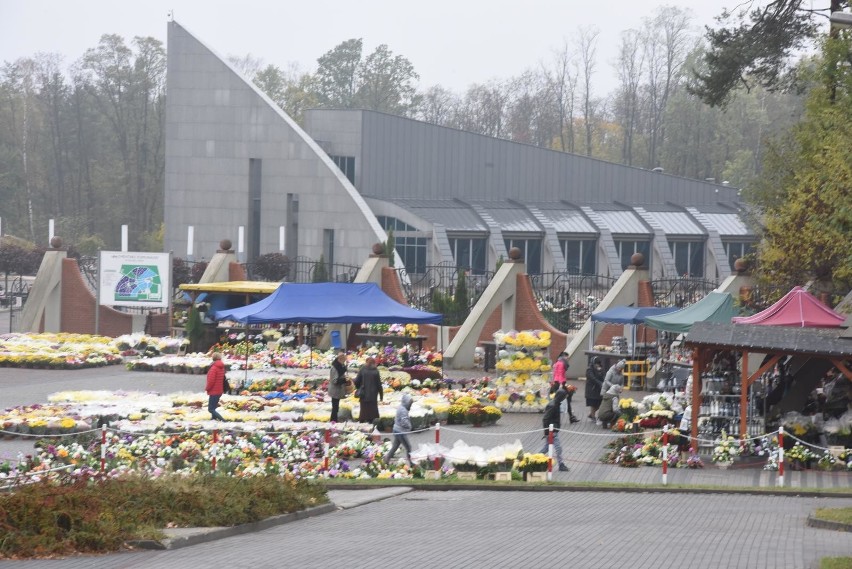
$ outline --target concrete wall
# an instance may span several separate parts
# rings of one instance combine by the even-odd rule
[[[249,166],[252,159],[261,160],[260,254],[279,251],[279,226],[288,226],[288,194],[298,195],[298,239],[289,239],[284,252],[292,258],[303,255],[316,260],[324,253],[324,229],[334,229],[334,262],[358,265],[376,241],[384,241],[387,237],[363,199],[318,144],[305,134],[298,125],[224,60],[176,22],[169,22],[168,28],[167,97],[166,101],[165,248],[180,256],[187,250],[187,226],[195,226],[194,251],[215,251],[220,240],[226,238],[237,244],[239,226],[246,226],[246,250],[252,233],[253,220],[249,216]],[[296,208],[291,207],[289,213],[292,221]]]

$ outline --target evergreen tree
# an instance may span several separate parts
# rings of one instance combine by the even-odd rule
[[[319,260],[314,270],[313,278],[313,282],[316,283],[329,282],[329,275],[324,258],[324,255],[321,255]]]

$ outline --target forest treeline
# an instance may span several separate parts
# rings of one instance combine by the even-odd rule
[[[455,92],[439,85],[421,86],[413,63],[384,44],[367,53],[360,38],[346,39],[319,58],[313,71],[302,71],[295,63],[284,69],[250,56],[232,57],[230,62],[298,122],[307,108],[362,108],[380,111],[550,149],[574,153],[648,169],[658,167],[671,174],[729,183],[740,188],[759,187],[768,148],[785,148],[793,127],[803,120],[811,86],[819,82],[820,56],[801,58],[795,67],[800,79],[795,87],[767,89],[738,80],[724,98],[724,104],[707,105],[700,96],[713,54],[703,31],[696,28],[685,10],[665,6],[632,30],[621,32],[617,60],[603,63],[597,55],[598,33],[593,28],[578,29],[520,75],[469,86],[464,92]],[[130,224],[132,249],[160,250],[162,237],[166,52],[161,42],[151,37],[130,39],[106,34],[77,60],[66,64],[57,54],[39,54],[3,64],[0,74],[0,211],[3,232],[38,242],[47,240],[47,220],[57,219],[57,232],[83,252],[118,246],[121,224]],[[598,86],[606,73],[617,77],[617,88],[603,95]]]

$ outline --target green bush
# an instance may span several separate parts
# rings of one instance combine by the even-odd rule
[[[323,484],[281,477],[232,478],[223,476],[200,476],[193,478],[170,477],[159,479],[135,478],[100,480],[78,480],[62,483],[42,482],[21,487],[12,492],[0,494],[0,525],[3,529],[3,537],[0,541],[0,558],[36,557],[117,551],[126,540],[161,538],[161,528],[230,526],[248,523],[326,503],[328,499]]]

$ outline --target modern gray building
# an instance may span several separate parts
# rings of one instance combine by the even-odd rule
[[[307,110],[304,130],[226,62],[175,22],[170,22],[168,39],[165,248],[180,254],[187,246],[187,226],[194,226],[196,251],[212,251],[223,235],[236,235],[243,226],[246,258],[279,250],[283,243],[285,254],[359,265],[375,242],[386,239],[386,229],[393,229],[397,252],[409,273],[422,273],[427,266],[448,263],[478,272],[491,271],[512,246],[523,250],[528,272],[568,272],[619,276],[634,252],[644,252],[654,278],[688,275],[716,280],[730,274],[734,260],[748,252],[757,237],[743,223],[737,189],[722,184],[693,180],[494,138],[376,112],[359,110]]]

